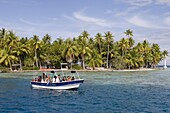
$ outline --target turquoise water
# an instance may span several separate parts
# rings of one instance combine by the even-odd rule
[[[150,112],[157,113],[166,112],[170,112],[170,69],[165,70],[161,70],[140,72],[83,72],[79,73],[81,78],[85,79],[85,81],[78,90],[74,91],[68,90],[61,91],[53,90],[35,89],[31,89],[30,85],[30,81],[32,78],[31,73],[0,73],[0,112],[15,112],[28,113],[32,112],[36,113],[43,112],[66,113],[105,113],[120,112],[127,113],[131,112],[135,113],[140,112]]]

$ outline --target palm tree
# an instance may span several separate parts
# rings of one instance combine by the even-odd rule
[[[24,56],[24,55],[29,53],[29,49],[27,45],[22,43],[20,42],[22,41],[18,41],[15,46],[13,50],[13,51],[19,59],[20,66],[20,70],[22,70],[22,56]]]
[[[62,53],[62,56],[66,57],[67,62],[71,63],[71,70],[72,68],[72,62],[76,55],[77,57],[78,55],[78,50],[76,45],[74,41],[73,43],[73,39],[72,41],[69,37],[68,39],[66,39],[65,43],[65,47]]]
[[[132,37],[133,35],[133,31],[129,29],[124,32],[124,33],[128,38],[129,47],[131,48],[134,44],[135,42]]]
[[[1,55],[0,56],[1,60],[0,58],[0,64],[4,63],[6,66],[9,66],[11,71],[12,71],[12,64],[13,62],[18,60],[18,58],[14,55],[15,53],[16,52],[12,51],[8,48],[7,48],[3,50],[1,50]]]
[[[47,64],[51,64],[49,57],[50,57],[50,53],[51,43],[51,36],[48,34],[46,34],[42,39],[42,47],[40,51],[39,52],[41,55],[40,54],[41,58],[40,57],[41,60],[39,61],[40,63],[41,65],[41,62],[45,61]],[[42,53],[43,53],[43,54],[42,55]]]
[[[35,56],[36,66],[39,67],[38,64],[37,52],[38,50],[42,45],[41,39],[40,41],[39,38],[37,35],[34,35],[32,39],[30,41],[30,47],[33,47],[34,54]]]
[[[53,42],[50,47],[49,51],[48,49],[48,54],[46,55],[50,54],[49,55],[48,57],[51,64],[51,65],[55,66],[54,65],[58,67],[60,67],[60,64],[64,62],[66,62],[66,61],[62,56],[62,50],[63,52],[65,48],[64,41],[61,37],[59,38],[58,38],[54,41]]]
[[[102,59],[101,55],[99,54],[97,50],[94,50],[91,55],[88,65],[89,66],[93,68],[94,71],[96,66],[99,67],[101,66],[103,62]]]
[[[118,45],[122,58],[125,56],[126,52],[129,47],[129,45],[128,40],[127,40],[124,38],[122,38],[118,43]]]
[[[14,44],[15,46],[18,40],[19,42],[19,37],[17,37],[13,31],[8,31],[8,33],[7,33],[5,38],[4,41],[4,47],[7,48],[8,48],[12,51],[13,47],[14,49]]]
[[[6,38],[8,31],[3,28],[0,30],[0,48],[3,48],[5,44],[3,43],[6,42]]]
[[[129,38],[128,39],[128,44],[130,49],[134,46],[135,42],[133,38],[131,37]]]
[[[105,37],[106,42],[107,46],[107,63],[106,61],[107,64],[106,65],[108,70],[109,62],[109,56],[110,50],[110,46],[113,42],[113,34],[109,31],[107,32],[106,32],[104,37]]]
[[[42,38],[42,42],[43,41],[45,45],[51,44],[51,36],[48,34],[47,34]]]
[[[127,36],[129,37],[127,38],[131,38],[133,35],[133,31],[129,29],[127,30],[123,33]]]
[[[82,66],[84,70],[85,68],[85,57],[86,55],[90,56],[92,51],[89,47],[88,42],[89,35],[87,31],[83,31],[80,36],[79,35],[77,42],[78,40],[77,44],[78,42],[79,53],[80,51],[79,55],[80,53],[82,60]]]
[[[132,53],[130,51],[127,55],[126,53],[126,57],[125,62],[127,65],[129,69],[134,66]]]
[[[103,37],[101,33],[97,33],[95,37],[95,43],[96,43],[99,50],[99,53],[103,52],[102,51],[102,45],[104,42],[104,41]]]
[[[151,49],[152,53],[152,66],[154,69],[159,62],[160,62],[161,58],[161,53],[160,48],[158,44],[153,44],[151,48],[152,50]]]
[[[118,51],[118,47],[117,43],[113,43],[110,48],[110,52],[109,53],[110,57],[110,61],[109,61],[111,65],[110,64],[110,69],[112,64],[113,67],[117,67],[115,65],[115,62],[116,64],[115,59],[118,59],[116,58],[120,56]],[[105,54],[107,53],[103,52],[102,51],[102,55],[104,53]]]
[[[148,43],[145,39],[142,44],[143,46],[143,54],[145,66],[147,69],[149,62],[150,64],[151,58],[152,54],[151,56],[151,50],[149,42]]]
[[[133,57],[133,61],[134,67],[138,68],[142,66],[143,66],[144,62],[143,55],[143,50],[144,52],[143,45],[140,43],[138,43],[133,49],[131,53],[132,57]]]
[[[168,56],[168,52],[169,51],[165,50],[162,52],[164,63],[164,69],[166,69],[167,68],[166,63],[166,57]]]

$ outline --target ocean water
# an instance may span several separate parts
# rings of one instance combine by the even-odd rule
[[[30,88],[30,81],[32,78],[32,73],[0,73],[0,112],[8,113],[13,112],[20,113],[40,113],[38,112],[47,113],[47,112],[54,113],[121,113],[136,113],[140,112],[147,113],[155,113],[170,112],[170,69],[164,70],[147,71],[125,72],[79,72],[81,78],[85,79],[84,85],[83,83],[78,90],[57,90],[35,89]]]

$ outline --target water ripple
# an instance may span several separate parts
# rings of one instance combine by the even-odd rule
[[[73,113],[78,113],[82,112],[89,113],[99,112],[103,113],[119,112],[123,112],[127,113],[136,112],[170,112],[170,70],[166,70],[162,71],[161,70],[157,71],[137,72],[80,72],[81,77],[85,79],[85,83],[81,86],[79,90],[55,90],[33,89],[30,88],[30,79],[33,77],[28,75],[26,76],[21,76],[24,74],[15,75],[9,74],[0,74],[0,112],[17,112],[26,113],[33,112],[37,113],[42,112]]]

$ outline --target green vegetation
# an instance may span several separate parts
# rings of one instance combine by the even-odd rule
[[[54,68],[60,67],[60,63],[64,62],[68,62],[70,64],[69,67],[71,69],[84,69],[87,67],[93,69],[97,67],[101,67],[119,69],[131,69],[143,67],[148,68],[155,68],[161,60],[165,59],[165,57],[169,55],[167,50],[161,51],[158,44],[152,44],[145,40],[136,44],[133,38],[133,31],[129,29],[124,32],[125,37],[116,42],[113,35],[110,31],[106,32],[102,35],[101,33],[97,33],[92,39],[87,31],[83,31],[78,37],[72,38],[57,38],[52,43],[51,36],[47,34],[41,39],[36,34],[32,37],[28,38],[27,37],[23,38],[17,36],[13,31],[9,31],[1,28],[0,33],[0,66],[4,69],[8,69],[12,70],[14,64],[18,64],[20,70],[25,69],[34,69],[31,67],[36,67],[36,69],[46,66]],[[81,66],[77,65],[76,62],[81,62]]]

